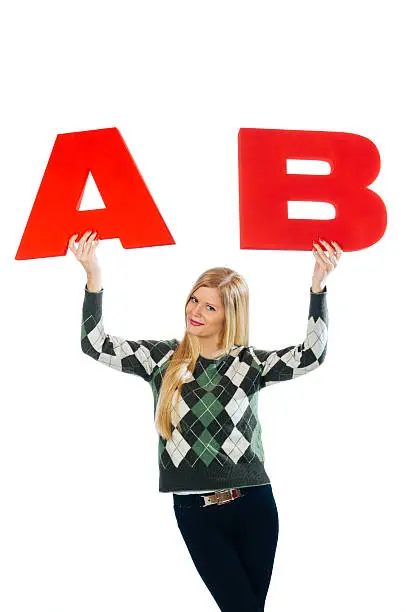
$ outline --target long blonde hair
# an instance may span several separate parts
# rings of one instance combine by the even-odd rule
[[[185,305],[185,324],[187,328],[186,308],[192,294],[202,287],[219,288],[225,315],[225,320],[220,341],[219,354],[228,353],[233,346],[248,346],[248,338],[249,292],[247,283],[240,274],[227,267],[217,267],[206,270],[199,276],[188,296]],[[177,426],[180,432],[179,423],[180,419],[177,408],[181,394],[182,385],[189,373],[193,373],[200,351],[200,341],[186,330],[183,338],[178,345],[168,363],[162,382],[157,405],[155,424],[158,433],[166,440],[172,440],[172,432]]]

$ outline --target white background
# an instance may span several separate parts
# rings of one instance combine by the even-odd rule
[[[79,332],[86,274],[69,250],[65,257],[16,261],[15,256],[57,134],[108,127],[118,127],[177,245],[125,250],[118,239],[101,241],[97,251],[103,272],[105,331],[131,339],[181,338],[184,332],[184,301],[196,277],[211,266],[226,265],[244,274],[250,289],[250,343],[259,348],[278,349],[304,341],[314,260],[312,253],[239,249],[237,135],[240,127],[340,131],[360,134],[374,141],[381,155],[381,172],[372,186],[388,207],[388,227],[382,239],[367,250],[345,253],[327,282],[330,323],[328,351],[324,365],[308,376],[264,389],[259,398],[266,469],[272,483],[280,519],[279,541],[265,610],[326,612],[404,612],[406,608],[404,585],[406,540],[404,482],[405,451],[404,382],[405,339],[404,260],[400,246],[405,224],[404,175],[405,159],[404,32],[399,3],[339,2],[177,2],[86,2],[10,2],[1,20],[2,93],[1,98],[1,244],[2,308],[0,459],[0,609],[4,612],[126,612],[138,610],[214,611],[218,608],[191,561],[175,521],[171,494],[160,494],[152,393],[148,383],[96,363],[81,352]],[[91,185],[86,189],[82,209],[103,206]]]

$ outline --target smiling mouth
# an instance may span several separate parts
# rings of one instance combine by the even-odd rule
[[[199,325],[203,325],[203,323],[201,323],[192,319],[189,319],[192,324]]]

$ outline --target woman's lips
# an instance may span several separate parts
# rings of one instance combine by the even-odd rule
[[[196,326],[201,325],[203,325],[203,323],[196,322],[192,319],[189,319],[191,324]]]

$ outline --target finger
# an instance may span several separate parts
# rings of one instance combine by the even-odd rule
[[[328,242],[321,239],[319,240],[324,244],[326,249],[327,249],[328,253],[327,259],[332,263],[333,263],[334,267],[337,265],[338,259],[338,254]]]
[[[313,244],[316,249],[316,250],[320,256],[324,258],[325,261],[326,257],[323,250],[319,244],[314,242],[313,243]]]
[[[313,249],[313,254],[315,257],[317,264],[324,270],[328,269],[329,272],[334,266],[329,262],[326,263],[322,256],[318,251],[314,250]]]
[[[75,241],[75,239],[78,235],[79,234],[75,234],[70,237],[68,244],[69,249],[75,254],[76,254],[76,250],[74,245]]]
[[[312,252],[318,262],[322,265],[324,265],[324,262],[321,258],[319,252],[315,249],[314,248]]]
[[[327,250],[329,254],[329,256],[335,256],[335,251],[331,245],[328,242],[321,239],[320,238],[320,242],[324,245]]]
[[[336,267],[341,256],[343,251],[341,249],[338,244],[334,241],[332,239],[331,243],[334,245],[335,249],[335,250],[332,256],[331,257],[333,262],[335,266]]]
[[[91,230],[90,230],[86,232],[85,232],[79,241],[80,242],[78,243],[83,245],[84,241],[85,243],[87,239],[91,233]]]
[[[83,249],[83,253],[86,254],[88,254],[89,253],[92,246],[93,246],[94,242],[92,239],[96,234],[96,232],[93,232],[89,237],[86,243],[84,243]]]
[[[80,254],[85,253],[86,253],[87,241],[91,233],[91,230],[85,232],[81,238],[78,243],[78,252],[80,252]]]
[[[324,263],[329,267],[334,265],[328,258],[325,254],[321,247],[318,244],[314,243],[313,243],[317,250],[319,256],[323,263]]]
[[[341,247],[335,241],[331,241],[334,246],[335,246],[338,258],[342,255],[343,251]]]
[[[324,262],[321,257],[319,253],[316,249],[312,249],[314,250],[312,252],[315,257],[320,263],[324,264]]]
[[[319,253],[323,255],[328,258],[328,257],[336,255],[335,254],[335,252],[331,246],[325,241],[321,239],[319,241],[325,246],[323,247],[327,250],[326,254],[322,247],[317,243],[313,243],[317,248]]]

